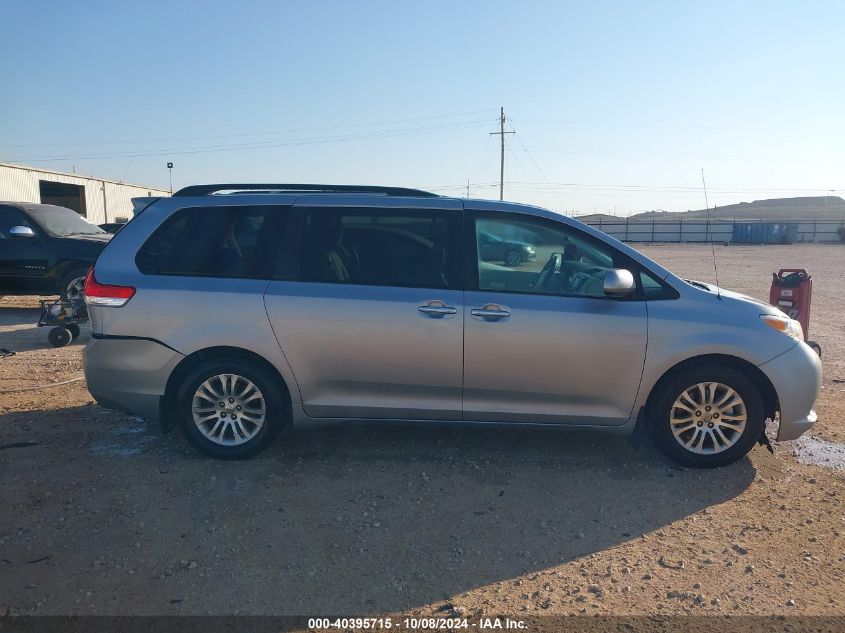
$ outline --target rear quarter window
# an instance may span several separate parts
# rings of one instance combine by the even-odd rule
[[[136,264],[142,273],[150,275],[164,275],[270,279],[272,275],[283,236],[282,230],[284,211],[275,207],[215,206],[187,208],[177,211],[160,226],[143,245],[136,256]]]

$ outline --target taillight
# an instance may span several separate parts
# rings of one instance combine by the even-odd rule
[[[84,287],[84,297],[87,305],[92,306],[120,307],[126,304],[135,294],[135,287],[104,284],[97,282],[94,273],[94,269],[92,266],[89,270],[85,278]]]

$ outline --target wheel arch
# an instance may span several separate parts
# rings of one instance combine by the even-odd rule
[[[654,406],[657,396],[665,382],[681,371],[696,367],[707,365],[715,365],[731,368],[740,372],[752,381],[759,391],[764,405],[764,413],[767,418],[773,418],[779,409],[779,403],[776,390],[765,373],[752,363],[739,357],[723,354],[706,354],[685,359],[666,370],[654,384],[650,391],[644,407],[645,417],[649,425],[654,416],[649,415]]]
[[[229,346],[216,346],[198,350],[186,356],[175,367],[168,378],[160,405],[160,418],[162,429],[166,432],[172,430],[178,422],[173,414],[174,399],[182,381],[196,366],[203,362],[219,359],[231,359],[244,360],[255,364],[268,372],[278,381],[279,391],[288,421],[292,418],[292,404],[290,388],[282,375],[272,363],[262,356],[252,351],[241,348]]]
[[[76,268],[85,268],[86,270],[94,265],[94,262],[81,259],[70,259],[60,261],[56,266],[54,270],[52,283],[57,291],[62,290],[60,286],[64,276]]]

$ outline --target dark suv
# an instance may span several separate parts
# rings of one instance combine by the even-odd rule
[[[0,295],[21,295],[58,294],[64,299],[80,298],[85,274],[112,236],[70,209],[53,205],[7,202],[0,202]]]

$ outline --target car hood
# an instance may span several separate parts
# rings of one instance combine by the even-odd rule
[[[694,280],[685,280],[689,283],[698,288],[705,287],[710,293],[717,294],[723,298],[742,303],[753,305],[761,309],[761,314],[784,314],[782,310],[765,302],[749,296],[733,291],[728,290],[705,282]]]
[[[113,236],[113,234],[105,233],[103,234],[72,235],[70,236],[58,236],[62,239],[85,242],[88,243],[92,242],[104,244],[108,242]]]

